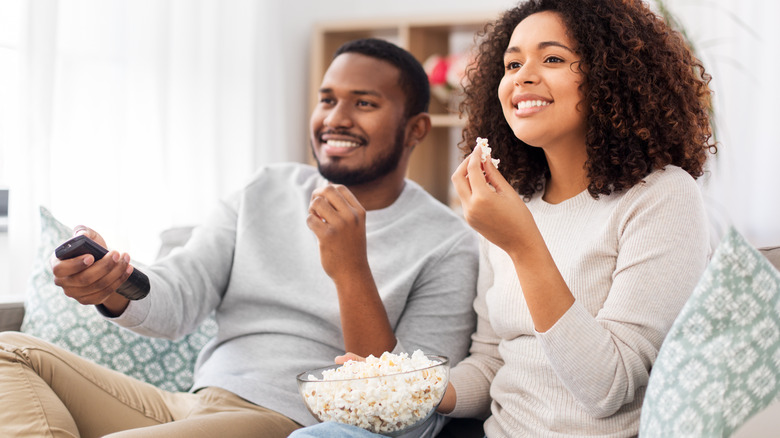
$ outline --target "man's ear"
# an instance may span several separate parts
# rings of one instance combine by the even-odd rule
[[[431,129],[431,120],[428,113],[420,113],[411,117],[410,117],[406,124],[406,140],[405,145],[411,148],[413,148],[424,139]]]

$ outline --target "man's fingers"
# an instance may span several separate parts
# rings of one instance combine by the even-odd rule
[[[334,185],[333,187],[340,196],[340,197],[345,203],[347,205],[353,209],[358,211],[363,209],[362,205],[355,196],[346,186],[342,185]]]
[[[309,210],[310,216],[313,216],[324,223],[333,222],[337,216],[337,213],[332,203],[324,196],[315,196],[310,203]]]

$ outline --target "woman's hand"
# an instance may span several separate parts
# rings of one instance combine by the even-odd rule
[[[451,179],[461,202],[464,216],[469,225],[490,241],[511,255],[514,251],[521,251],[530,244],[535,243],[532,238],[534,234],[538,235],[538,230],[530,212],[521,198],[495,167],[490,159],[482,162],[480,148],[475,148],[473,152],[459,165]]]

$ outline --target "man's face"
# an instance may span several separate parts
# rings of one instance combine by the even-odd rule
[[[347,185],[358,185],[373,181],[397,170],[404,151],[406,119],[404,115],[405,95],[398,84],[399,73],[396,67],[382,60],[355,53],[345,53],[336,57],[326,72],[319,91],[319,100],[310,120],[311,146],[321,174],[331,182]]]

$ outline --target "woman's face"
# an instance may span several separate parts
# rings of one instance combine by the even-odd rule
[[[586,130],[585,116],[580,107],[582,96],[578,88],[583,78],[578,68],[580,59],[576,51],[576,42],[570,39],[561,17],[556,12],[546,11],[530,15],[518,24],[514,30],[504,56],[505,73],[499,85],[498,94],[506,120],[517,138],[530,145],[547,149],[562,145],[584,146]]]

